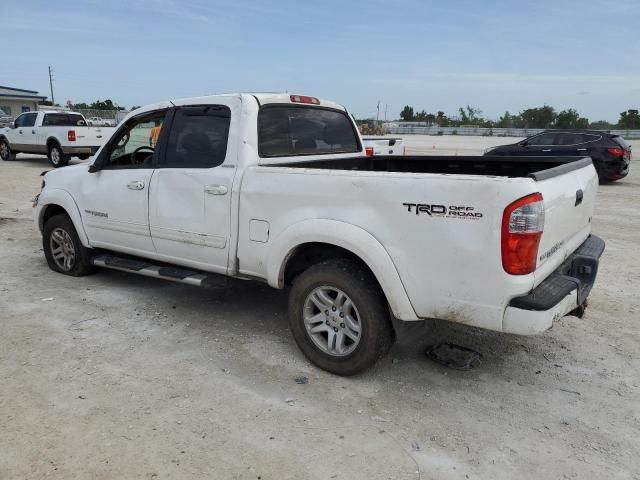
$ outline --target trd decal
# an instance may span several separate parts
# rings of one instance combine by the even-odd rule
[[[415,213],[416,216],[425,215],[436,217],[456,218],[477,220],[483,217],[482,213],[476,211],[475,207],[467,206],[461,206],[453,205],[447,206],[439,204],[427,204],[403,203],[409,213]]]

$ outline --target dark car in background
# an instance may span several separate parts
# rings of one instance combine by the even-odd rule
[[[591,156],[601,182],[611,182],[623,178],[628,174],[631,157],[631,147],[621,136],[602,131],[578,130],[547,130],[514,144],[498,146],[486,150],[484,155],[533,156]]]

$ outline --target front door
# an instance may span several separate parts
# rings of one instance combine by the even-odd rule
[[[24,113],[16,118],[15,123],[15,128],[12,132],[11,136],[12,149],[16,151],[21,151],[29,153],[33,153],[33,149],[35,148],[37,133],[36,135],[35,125],[38,113],[36,112],[32,112],[30,113]]]
[[[226,273],[230,236],[232,187],[236,169],[235,161],[237,140],[231,132],[238,132],[237,124],[240,111],[240,100],[231,98],[214,104],[176,106],[171,122],[164,152],[158,160],[158,165],[151,182],[149,220],[152,239],[159,259],[169,262],[220,273]]]
[[[158,134],[164,121],[168,109],[163,109],[144,113],[127,121],[112,138],[102,151],[97,162],[104,161],[103,168],[97,172],[90,174],[81,186],[81,213],[87,234],[92,246],[143,256],[154,256],[155,252],[149,229],[148,214],[149,189],[154,170]]]
[[[533,156],[549,156],[554,155],[554,140],[556,133],[554,132],[546,132],[533,137],[520,144],[523,146],[522,155]]]

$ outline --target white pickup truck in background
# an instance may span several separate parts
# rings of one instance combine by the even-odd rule
[[[0,129],[0,158],[5,161],[14,160],[17,153],[43,154],[47,155],[51,164],[57,168],[68,164],[70,157],[75,156],[85,160],[95,153],[114,131],[113,127],[90,127],[83,116],[79,113],[62,111],[39,111],[22,113],[7,127]]]
[[[290,286],[289,321],[295,340],[306,356],[321,368],[346,376],[371,366],[391,345],[394,335],[390,314],[403,321],[435,318],[513,334],[533,334],[549,328],[564,315],[583,307],[594,283],[604,242],[590,232],[598,179],[590,158],[570,157],[510,157],[366,156],[356,125],[342,105],[312,97],[283,94],[231,94],[160,102],[131,112],[90,163],[48,172],[34,201],[34,218],[43,236],[43,249],[51,270],[79,277],[99,266],[199,286],[218,285],[226,276],[263,281],[278,289]]]
[[[382,155],[391,156],[404,156],[406,153],[406,149],[403,138],[397,137],[392,137],[377,136],[373,137],[363,137],[362,140],[366,155],[369,156],[378,156]]]

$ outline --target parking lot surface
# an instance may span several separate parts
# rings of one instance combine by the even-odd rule
[[[50,272],[42,255],[40,235],[31,219],[30,198],[39,191],[42,171],[51,168],[44,157],[19,155],[17,162],[0,162],[0,479],[28,478],[81,479],[89,478],[386,479],[640,478],[640,222],[640,162],[634,159],[627,179],[600,187],[592,230],[608,242],[584,319],[565,317],[544,335],[520,337],[440,322],[418,322],[399,326],[397,345],[373,369],[353,378],[339,378],[311,366],[297,348],[287,328],[286,293],[259,283],[234,281],[224,290],[212,291],[106,270],[79,279]],[[491,145],[514,142],[515,138],[407,136],[408,153],[478,154]],[[427,359],[424,349],[443,340],[481,352],[482,364],[471,371],[450,370]],[[640,142],[635,142],[635,156],[640,155]]]

